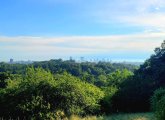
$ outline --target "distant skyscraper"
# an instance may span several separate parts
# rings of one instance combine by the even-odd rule
[[[11,58],[9,62],[12,63],[15,61]]]
[[[81,62],[84,62],[84,57],[80,57]]]
[[[70,61],[74,60],[73,59],[71,55],[70,57]]]

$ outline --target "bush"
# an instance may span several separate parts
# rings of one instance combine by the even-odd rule
[[[76,114],[78,115],[93,114],[98,112],[100,108],[99,101],[103,98],[104,94],[99,88],[91,84],[85,82],[79,81],[81,80],[68,74],[63,74],[65,75],[56,75],[55,78],[57,82],[56,92],[54,94],[56,97],[58,104],[58,108],[60,108],[68,115]]]
[[[116,87],[112,87],[111,86],[103,88],[105,95],[101,102],[101,108],[102,112],[108,114],[112,112],[113,111],[112,108],[112,98],[116,93],[118,90],[118,88]]]
[[[161,89],[159,89],[154,92],[154,94],[151,99],[151,104],[152,108],[155,112],[155,114],[158,120],[165,120],[165,89],[159,88]]]
[[[100,107],[98,103],[99,103],[100,99],[104,96],[103,92],[100,89],[93,85],[80,81],[79,79],[68,74],[67,73],[62,75],[57,75],[54,77],[51,73],[39,68],[36,69],[32,68],[28,68],[26,72],[26,75],[19,79],[13,80],[8,80],[8,83],[6,88],[2,89],[0,89],[0,116],[4,118],[9,119],[10,117],[14,119],[15,118],[19,117],[21,119],[27,118],[28,119],[38,119],[42,120],[47,119],[58,119],[56,118],[62,119],[67,116],[69,116],[72,114],[82,115],[85,114],[90,114],[94,113],[98,111]]]

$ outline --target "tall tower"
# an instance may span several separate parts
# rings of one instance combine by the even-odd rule
[[[81,62],[84,62],[84,57],[80,57]]]
[[[11,58],[9,62],[11,64],[15,61]]]
[[[74,60],[73,59],[71,55],[70,57],[70,61]]]

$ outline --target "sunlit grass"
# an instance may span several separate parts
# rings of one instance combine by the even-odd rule
[[[89,116],[82,118],[84,117],[75,116],[77,115],[73,115],[68,119],[69,118],[59,119],[56,120],[157,120],[154,116],[154,114],[152,113],[132,113],[128,114],[115,114],[107,116]],[[0,118],[0,120],[4,120],[6,119]],[[19,118],[15,120],[20,120]],[[11,119],[9,120],[13,120],[15,119]],[[54,120],[56,119],[51,119]]]
[[[71,116],[69,120],[156,120],[153,113],[135,113],[133,114],[119,114],[107,116],[102,116],[98,117],[94,116],[90,116],[83,118],[76,116]]]

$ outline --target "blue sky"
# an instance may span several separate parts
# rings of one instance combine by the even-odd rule
[[[114,60],[143,61],[153,53],[153,49],[159,45],[165,38],[165,0],[91,0],[0,0],[0,55],[1,53],[0,61],[6,61],[13,57],[16,60],[47,60],[57,58],[69,58],[69,56],[73,56],[73,58],[78,58],[81,56],[88,58],[106,58]]]

